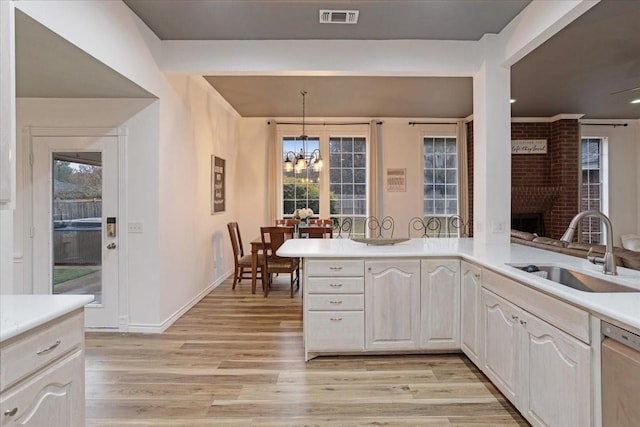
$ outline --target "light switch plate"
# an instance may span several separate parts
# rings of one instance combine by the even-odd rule
[[[128,225],[128,233],[143,233],[143,223],[139,222],[129,222]]]
[[[491,225],[491,229],[492,233],[504,233],[504,222],[500,221],[492,221]]]

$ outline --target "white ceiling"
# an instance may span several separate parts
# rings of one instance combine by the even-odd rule
[[[498,32],[527,4],[528,0],[355,1],[256,0],[252,1],[124,0],[160,38],[189,39],[215,38],[222,39],[279,39],[334,38],[397,39],[412,38],[476,40],[485,32]],[[512,96],[518,100],[512,107],[512,115],[522,117],[551,116],[563,113],[582,113],[587,118],[640,119],[640,105],[631,105],[629,101],[640,96],[640,72],[640,0],[604,0],[512,67]],[[204,76],[243,117],[293,117],[301,115],[301,90],[307,90],[307,116],[372,117],[465,117],[472,113],[472,84],[470,78],[397,77],[342,77]],[[17,96],[47,97],[148,97],[152,95],[19,12],[16,18],[17,38]],[[317,25],[319,8],[360,10],[360,23],[356,25]]]

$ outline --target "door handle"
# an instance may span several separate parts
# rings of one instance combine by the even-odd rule
[[[111,250],[116,248],[116,244],[115,243],[111,243],[107,245],[107,249],[110,249]]]

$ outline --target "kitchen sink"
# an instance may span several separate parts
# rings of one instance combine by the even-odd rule
[[[628,292],[640,292],[640,289],[633,288],[585,274],[559,266],[549,265],[540,265],[518,266],[513,265],[515,267],[565,286],[584,292],[605,293]]]

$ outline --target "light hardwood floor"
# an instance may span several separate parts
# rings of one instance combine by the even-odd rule
[[[299,291],[293,299],[289,298],[287,278],[275,284],[267,300],[259,293],[252,295],[247,280],[231,290],[231,281],[226,281],[181,318],[163,334],[86,333],[86,410],[88,426],[360,426],[524,426],[528,425],[480,371],[463,355],[436,355],[319,357],[305,364],[302,335],[302,301]]]

